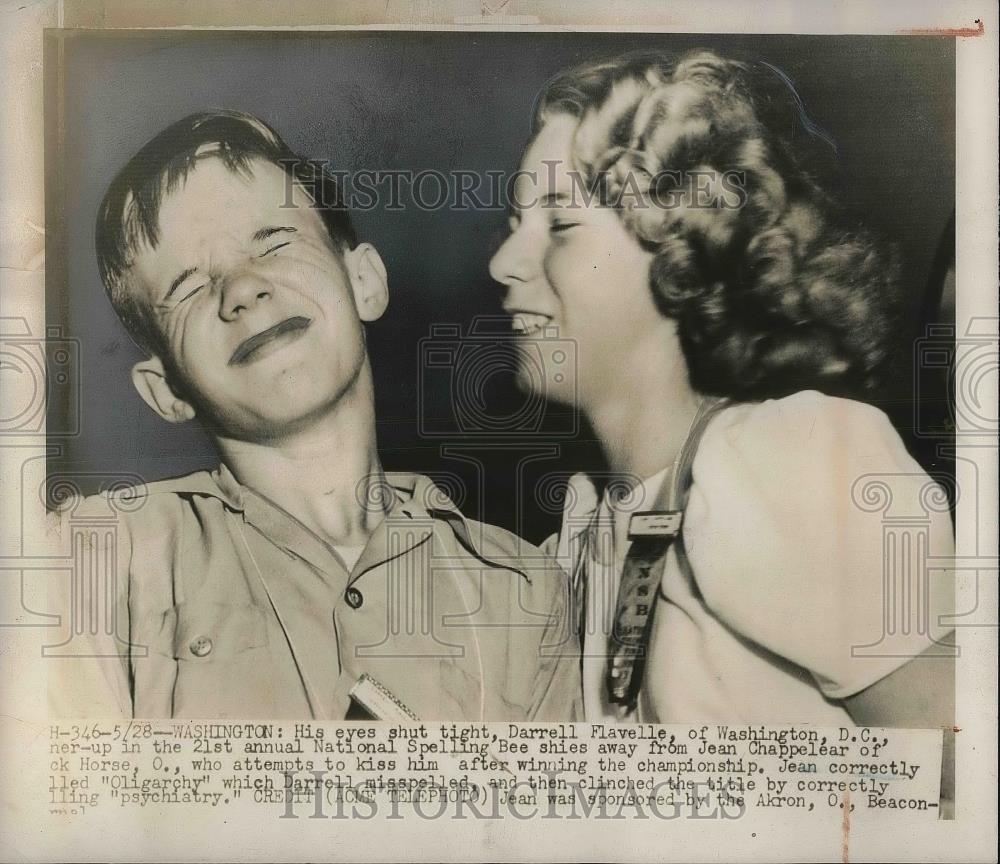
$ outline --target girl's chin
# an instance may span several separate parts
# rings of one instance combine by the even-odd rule
[[[529,371],[520,370],[516,377],[518,389],[524,394],[560,404],[572,406],[576,404],[576,393],[571,384],[563,374],[559,373],[542,378],[539,370],[533,369]]]

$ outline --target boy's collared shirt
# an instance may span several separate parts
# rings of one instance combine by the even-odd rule
[[[348,569],[334,548],[267,499],[241,484],[223,467],[153,484],[130,495],[92,496],[52,517],[64,551],[76,558],[71,577],[63,577],[53,611],[62,617],[65,658],[54,663],[49,690],[53,711],[61,716],[232,717],[343,719],[348,712],[350,689],[364,673],[374,677],[422,720],[570,720],[580,715],[579,650],[569,626],[566,577],[538,549],[502,529],[465,519],[439,487],[420,475],[386,474],[393,501],[354,566]]]

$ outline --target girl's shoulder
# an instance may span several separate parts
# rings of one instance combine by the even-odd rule
[[[879,470],[891,466],[920,471],[919,467],[907,452],[904,443],[884,412],[874,406],[854,400],[828,396],[816,391],[802,391],[786,397],[755,403],[736,403],[723,408],[707,427],[694,466],[703,473],[717,465],[732,467],[742,473],[757,469],[801,472],[803,479],[835,469]],[[834,462],[822,459],[836,455]]]
[[[700,441],[692,468],[692,484],[685,520],[690,529],[739,538],[746,525],[766,523],[774,554],[797,552],[811,538],[826,545],[832,535],[839,535],[844,553],[852,545],[841,532],[864,524],[881,537],[879,508],[920,512],[924,518],[941,517],[950,526],[946,496],[909,453],[884,411],[865,403],[806,391],[781,399],[729,405],[712,417]]]
[[[805,391],[787,398],[725,407],[710,421],[698,448],[684,521],[685,548],[695,580],[707,606],[738,633],[812,671],[828,696],[840,698],[866,685],[900,661],[888,658],[857,664],[852,661],[851,646],[874,644],[882,640],[887,578],[899,579],[897,589],[916,597],[928,576],[914,560],[909,572],[887,573],[888,530],[906,515],[922,535],[921,547],[932,556],[952,556],[953,542],[946,495],[909,454],[884,412],[867,404]],[[936,621],[906,622],[901,632],[921,635],[941,632]],[[925,609],[939,610],[948,606],[948,584],[942,583]],[[912,640],[888,653],[897,657],[918,647]]]

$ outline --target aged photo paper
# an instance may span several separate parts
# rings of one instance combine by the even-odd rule
[[[0,4],[0,60],[4,77],[0,246],[0,409],[2,860],[613,860],[997,860],[997,15],[985,4],[748,3],[438,0],[156,3],[119,0],[20,0]]]

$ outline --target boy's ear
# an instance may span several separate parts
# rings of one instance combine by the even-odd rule
[[[194,408],[187,402],[177,396],[169,384],[163,363],[158,357],[153,356],[135,364],[132,369],[132,381],[141,398],[163,419],[172,423],[179,423],[195,418]]]
[[[344,253],[344,261],[354,294],[355,303],[360,319],[366,322],[375,321],[384,313],[388,303],[387,271],[379,253],[371,243],[361,243],[355,248]]]

